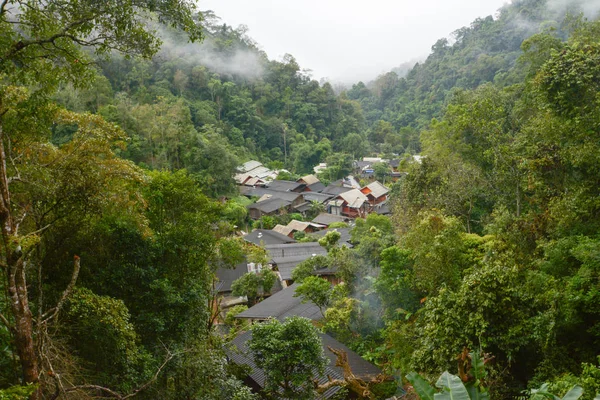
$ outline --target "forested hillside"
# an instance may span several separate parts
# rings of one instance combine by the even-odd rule
[[[331,84],[314,81],[290,55],[272,61],[249,36],[245,28],[225,25],[211,12],[198,13],[189,1],[11,1],[0,2],[0,267],[3,275],[0,302],[0,399],[201,399],[318,398],[333,386],[343,387],[337,395],[372,399],[434,397],[428,381],[454,395],[486,399],[561,397],[576,384],[571,398],[595,399],[600,391],[600,96],[600,22],[583,18],[576,3],[569,9],[544,0],[518,0],[435,43],[428,58],[400,78],[394,71],[336,94]],[[235,315],[270,295],[278,275],[249,269],[270,263],[261,230],[254,244],[240,231],[246,227],[264,228],[261,221],[249,221],[247,204],[233,178],[238,165],[253,159],[282,172],[280,185],[291,184],[322,161],[345,177],[364,155],[398,160],[401,177],[390,187],[391,216],[374,214],[329,226],[341,232],[285,237],[320,249],[290,273],[299,297],[318,308],[318,321],[292,320],[251,325]],[[316,382],[326,363],[317,339],[328,335],[383,371],[369,382],[348,373],[335,381]],[[231,344],[244,331],[259,332],[248,347],[265,371],[263,389],[247,386],[249,371],[231,362]],[[240,264],[249,270],[232,290],[242,292],[247,304],[225,309],[218,291],[218,270],[232,271]],[[387,179],[392,171],[386,166],[374,175]],[[301,214],[285,214],[286,220],[302,220]],[[322,212],[324,206],[312,202],[310,211]]]

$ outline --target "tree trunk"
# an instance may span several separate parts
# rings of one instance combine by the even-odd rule
[[[5,146],[6,139],[4,134],[1,119],[0,122],[0,224],[2,235],[2,259],[6,274],[7,289],[10,300],[10,309],[15,324],[9,327],[13,336],[16,349],[21,363],[23,382],[35,384],[39,382],[39,371],[38,362],[35,350],[33,322],[33,317],[29,306],[27,289],[26,272],[26,264],[16,236],[17,225],[12,214]],[[31,395],[31,399],[36,400],[40,398],[40,393],[39,389]]]

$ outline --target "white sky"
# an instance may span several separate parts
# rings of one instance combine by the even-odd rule
[[[248,33],[272,59],[279,59],[286,53],[292,54],[303,69],[310,69],[315,80],[326,76],[332,80],[350,83],[360,80],[369,80],[405,62],[424,57],[429,53],[431,47],[439,38],[446,37],[456,29],[470,24],[475,18],[492,15],[509,0],[372,0],[368,1],[346,0],[198,0],[199,10],[212,10],[226,23],[235,27],[241,24],[248,25]]]

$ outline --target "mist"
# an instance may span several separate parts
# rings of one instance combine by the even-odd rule
[[[583,12],[585,16],[589,19],[593,19],[598,17],[600,13],[600,0],[548,0],[547,4],[550,9],[558,13],[563,14],[568,11],[575,12]]]
[[[199,43],[190,43],[181,34],[164,27],[157,27],[157,32],[163,43],[160,50],[155,57],[166,60],[180,58],[184,59],[189,63],[193,65],[200,65],[204,66],[211,71],[223,75],[236,75],[250,80],[260,78],[263,74],[266,55],[263,53],[251,48],[245,48],[239,45],[225,49],[219,49],[216,39],[208,31],[204,40]]]

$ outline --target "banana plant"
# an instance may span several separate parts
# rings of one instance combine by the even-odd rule
[[[471,360],[469,374],[471,375],[469,381],[465,384],[461,378],[446,371],[440,377],[436,383],[436,387],[441,390],[437,392],[422,376],[415,372],[409,373],[406,377],[422,400],[489,400],[489,394],[483,386],[483,380],[486,375],[484,359],[476,351],[468,354]]]
[[[531,390],[531,395],[530,400],[542,400],[545,398],[552,400],[576,400],[580,398],[583,394],[583,388],[578,385],[573,386],[565,395],[562,399],[555,395],[548,392],[549,383],[544,383],[539,389],[535,389]],[[595,400],[600,400],[600,394],[597,394]]]

